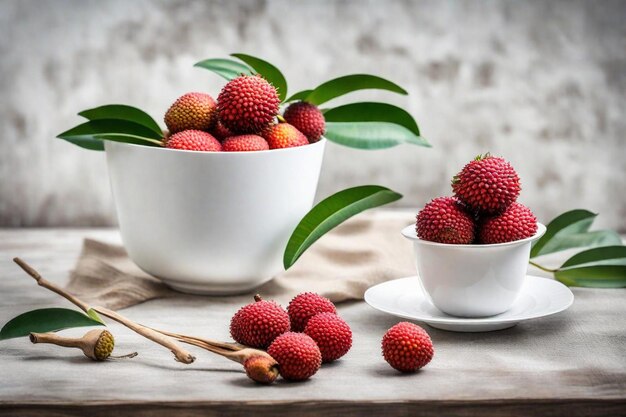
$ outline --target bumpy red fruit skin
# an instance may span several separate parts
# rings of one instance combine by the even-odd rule
[[[261,349],[266,349],[273,341],[278,336],[290,330],[290,323],[288,314],[281,306],[272,301],[266,301],[255,295],[256,301],[241,308],[233,317],[230,324],[230,332],[233,339],[239,343],[249,346]]]
[[[175,133],[185,130],[208,130],[213,127],[217,120],[217,105],[214,99],[208,94],[194,92],[185,94],[176,100],[168,110],[165,115],[164,120],[170,133]]]
[[[424,329],[412,323],[406,322],[400,322],[389,329],[385,334],[382,340],[382,351],[384,359],[394,368],[402,373],[415,372],[430,362],[434,355],[434,351],[431,339]]]
[[[317,343],[322,355],[322,360],[324,363],[331,362],[345,355],[350,349],[352,345],[352,333],[350,327],[344,320],[334,313],[319,313],[312,317],[308,322],[305,328],[304,333],[311,337]]]
[[[278,113],[280,100],[275,87],[260,76],[243,75],[228,82],[218,95],[218,105],[219,119],[224,126],[235,134],[257,133],[270,124]]]
[[[336,307],[330,300],[318,294],[310,292],[306,292],[298,295],[292,299],[287,308],[287,310],[291,323],[291,328],[293,331],[300,332],[304,330],[309,319],[317,314],[326,312],[336,314]]]
[[[489,217],[484,219],[479,227],[478,239],[479,243],[485,244],[504,243],[524,239],[533,236],[537,230],[537,222],[536,218],[530,209],[517,202],[513,202],[505,212],[494,217]]]
[[[232,132],[229,130],[218,120],[214,127],[211,129],[210,133],[217,139],[221,141],[227,138],[227,137],[234,136]]]
[[[165,145],[168,148],[173,149],[197,151],[221,151],[222,149],[220,142],[207,132],[196,130],[186,130],[174,134],[169,137]]]
[[[225,139],[222,143],[223,150],[227,152],[257,151],[269,150],[269,146],[267,142],[261,137],[257,135],[253,135],[248,135],[232,136]]]
[[[302,133],[289,123],[278,123],[267,128],[260,133],[267,141],[271,149],[277,149],[301,146],[309,144],[308,139]]]
[[[489,153],[485,156],[479,156],[465,166],[453,180],[452,189],[458,198],[472,209],[484,214],[495,214],[503,211],[518,198],[521,190],[520,179],[513,167],[503,158],[490,156]]]
[[[322,358],[320,350],[314,340],[304,333],[288,332],[274,339],[267,351],[279,364],[279,372],[282,377],[288,380],[298,381],[307,379],[314,375],[321,366]]]
[[[310,143],[317,142],[321,138],[325,131],[325,119],[318,107],[308,102],[301,101],[292,104],[288,106],[283,115],[284,119],[295,127],[306,136]]]
[[[453,197],[439,197],[430,202],[418,213],[417,217],[416,228],[417,236],[421,239],[435,242],[453,244],[469,244],[474,240],[475,234],[475,228],[474,221],[471,215],[467,213],[457,199]]]

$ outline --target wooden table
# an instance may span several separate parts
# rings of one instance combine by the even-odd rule
[[[281,380],[272,386],[256,386],[243,374],[239,365],[193,348],[198,360],[189,366],[177,363],[168,351],[115,324],[109,325],[116,338],[116,353],[139,351],[137,358],[96,363],[85,358],[77,351],[46,345],[33,345],[25,338],[0,342],[0,415],[15,416],[173,416],[261,415],[284,416],[341,416],[374,415],[396,416],[543,415],[547,416],[626,415],[626,290],[573,289],[577,300],[568,311],[548,318],[527,322],[503,331],[478,334],[451,333],[426,327],[434,342],[436,354],[432,362],[418,374],[401,375],[390,368],[380,356],[380,338],[398,319],[373,310],[363,302],[342,303],[338,310],[354,330],[354,348],[340,361],[323,367],[311,380],[303,383],[288,383]],[[0,230],[0,324],[29,309],[54,306],[70,307],[67,302],[39,287],[11,262],[13,256],[22,256],[53,282],[64,283],[76,259],[84,236],[118,242],[117,230]],[[182,295],[173,299],[152,301],[124,310],[125,315],[141,323],[170,330],[227,340],[229,317],[250,297],[209,298]],[[86,329],[72,329],[67,334],[81,335]]]

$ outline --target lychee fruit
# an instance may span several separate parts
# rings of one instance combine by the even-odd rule
[[[352,332],[349,326],[344,320],[334,313],[319,313],[312,317],[308,322],[305,328],[304,333],[311,337],[317,344],[321,352],[323,363],[331,362],[345,355],[350,349],[352,345]]]
[[[318,294],[310,292],[306,292],[298,295],[292,299],[287,308],[287,310],[291,323],[291,330],[298,332],[302,332],[305,328],[309,319],[317,314],[326,312],[336,314],[336,307],[330,300]]]
[[[288,106],[283,115],[284,119],[289,123],[295,127],[306,136],[310,143],[317,142],[321,138],[325,131],[325,120],[323,115],[316,105],[303,101],[299,101]]]
[[[267,353],[273,357],[278,362],[279,372],[282,377],[288,380],[298,381],[307,379],[314,375],[321,366],[322,356],[319,348],[314,340],[309,336],[303,333],[287,332],[277,337],[268,348]]]
[[[261,137],[257,135],[247,134],[249,135],[232,136],[225,139],[222,143],[223,150],[227,152],[256,151],[269,150],[269,146],[267,142]]]
[[[234,134],[257,133],[270,124],[278,113],[280,100],[276,88],[260,76],[242,75],[228,82],[221,91],[218,97],[218,109],[220,122]]]
[[[309,142],[305,135],[289,123],[282,122],[271,126],[263,130],[261,134],[266,140],[268,142],[270,149],[274,149],[294,147],[301,146],[309,144]]]
[[[185,130],[208,130],[213,127],[217,120],[217,105],[215,101],[210,95],[203,93],[192,92],[179,97],[171,106],[165,114],[164,120],[170,133],[175,133]]]
[[[290,324],[289,315],[280,305],[273,301],[263,301],[259,295],[255,295],[254,302],[243,307],[232,317],[230,325],[230,331],[231,335],[236,342],[249,346],[261,349],[267,348],[276,337],[290,330]]]
[[[420,239],[435,242],[453,244],[469,244],[474,240],[475,234],[475,225],[472,216],[466,212],[458,200],[453,197],[440,197],[434,199],[425,206],[417,215],[416,229],[417,235]]]
[[[419,326],[408,322],[400,322],[389,329],[382,338],[382,353],[384,358],[392,367],[401,372],[415,372],[430,362],[434,355],[434,351],[431,339],[425,330]]]
[[[165,144],[166,147],[172,149],[199,151],[221,151],[222,147],[219,141],[210,134],[206,132],[198,130],[184,130],[170,136]]]
[[[453,178],[452,189],[458,198],[472,209],[484,214],[495,214],[503,211],[517,199],[521,190],[520,179],[513,167],[504,159],[500,157],[495,157],[488,154],[480,155],[470,162]]]
[[[248,358],[243,362],[245,372],[250,379],[262,384],[270,384],[275,381],[278,376],[278,364],[274,359],[264,355],[256,355]]]
[[[487,244],[502,243],[524,239],[533,236],[537,231],[537,219],[529,208],[517,202],[513,202],[504,213],[496,216],[483,219],[479,227],[478,238],[479,243]]]
[[[210,131],[211,134],[217,139],[221,141],[231,136],[235,136],[232,132],[223,125],[221,121],[218,120],[215,125]]]

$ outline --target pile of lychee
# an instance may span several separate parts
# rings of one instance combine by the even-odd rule
[[[346,354],[352,346],[352,332],[350,327],[337,313],[336,306],[328,299],[316,293],[306,292],[298,295],[291,300],[286,310],[274,301],[263,300],[259,295],[255,295],[255,302],[247,305],[238,310],[231,319],[230,332],[234,340],[243,345],[264,350],[278,362],[278,372],[285,380],[298,381],[308,379],[318,371],[323,363],[327,363],[337,360]],[[383,338],[382,344],[383,356],[390,365],[401,372],[414,372],[427,364],[432,359],[434,351],[430,337],[422,328],[412,323],[402,322],[389,329]]]
[[[516,201],[521,191],[519,176],[509,162],[502,158],[493,156],[488,153],[477,157],[466,165],[452,180],[453,197],[438,197],[429,202],[417,215],[416,230],[418,238],[429,241],[451,244],[493,244],[509,242],[523,239],[533,236],[537,231],[537,220],[529,208]]]
[[[227,152],[258,151],[302,146],[319,141],[325,130],[325,122],[322,112],[313,104],[303,101],[295,102],[287,107],[282,116],[278,114],[280,101],[277,89],[260,75],[241,75],[227,83],[220,92],[216,101],[209,94],[196,92],[188,93],[177,99],[165,114],[164,120],[168,130],[164,139],[164,147],[175,149],[197,151],[223,151]]]

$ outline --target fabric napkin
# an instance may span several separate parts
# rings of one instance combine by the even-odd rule
[[[411,244],[399,234],[402,228],[414,222],[414,216],[407,212],[373,211],[356,216],[334,229],[319,240],[288,270],[282,272],[256,290],[266,298],[285,303],[298,293],[309,291],[320,293],[335,302],[362,299],[366,288],[381,282],[415,274]],[[66,289],[70,292],[91,304],[116,309],[128,307],[152,299],[179,295],[160,281],[144,272],[131,261],[123,247],[85,238],[81,254]]]

